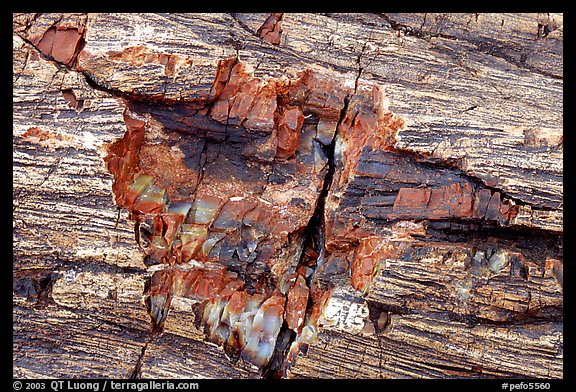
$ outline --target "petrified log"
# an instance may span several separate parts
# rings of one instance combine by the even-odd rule
[[[563,342],[562,163],[562,15],[352,15],[233,14],[229,15],[15,14],[14,31],[14,375],[20,377],[384,377],[562,377]]]

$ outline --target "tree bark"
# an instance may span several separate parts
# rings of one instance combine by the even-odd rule
[[[13,14],[13,377],[259,378],[277,376],[292,378],[563,378],[563,15],[557,14]],[[283,292],[286,310],[276,348],[267,366],[254,365],[254,358],[236,359],[226,344],[210,344],[209,325],[191,304],[211,300],[173,290],[161,323],[154,314],[154,301],[166,293],[149,281],[158,269],[145,263],[154,257],[134,236],[146,213],[122,201],[129,187],[110,163],[113,155],[122,161],[134,150],[140,162],[129,172],[148,171],[171,199],[180,192],[233,198],[225,186],[233,184],[245,199],[258,194],[264,208],[287,207],[286,230],[277,233],[268,226],[257,249],[269,244],[271,255],[264,263],[273,278],[261,290]],[[286,292],[273,279],[299,275],[296,266],[312,269],[302,282],[306,320],[314,319],[317,337],[298,352],[287,350],[302,337],[302,327],[289,311],[294,285]],[[121,148],[145,117],[145,144]],[[260,290],[256,278],[264,273],[256,268],[241,280],[253,292]],[[240,96],[256,102],[241,116]],[[306,147],[304,138],[310,128],[313,141]],[[224,263],[223,244],[215,260]],[[309,248],[315,261],[304,265]],[[171,264],[170,280],[180,276]],[[226,228],[224,242],[236,235]]]

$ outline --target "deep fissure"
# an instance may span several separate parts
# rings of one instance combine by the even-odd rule
[[[325,242],[324,222],[325,216],[325,205],[336,169],[335,156],[336,144],[340,127],[347,113],[350,97],[348,94],[344,99],[343,105],[331,142],[326,148],[327,162],[326,164],[327,168],[323,181],[322,188],[318,197],[314,212],[303,232],[304,240],[299,264],[303,263],[305,255],[305,250],[309,247],[314,249],[318,255],[315,272],[321,267],[326,251],[324,246]],[[296,337],[296,333],[291,333],[285,321],[279,334],[274,353],[270,362],[263,370],[263,378],[283,378],[287,369],[287,358],[288,350]],[[309,289],[314,279],[315,274],[314,273],[305,281]],[[305,313],[309,312],[313,304],[309,299]],[[288,334],[290,339],[281,338]]]
[[[140,379],[141,375],[142,365],[146,350],[149,342],[146,342],[143,347],[142,346],[141,352],[131,373],[129,374],[128,379]]]

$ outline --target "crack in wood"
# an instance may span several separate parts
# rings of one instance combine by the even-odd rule
[[[145,355],[146,350],[148,346],[148,342],[146,342],[143,347],[142,346],[141,352],[131,373],[129,374],[128,379],[140,379],[141,377],[143,360]]]
[[[301,253],[297,256],[300,261],[299,265],[305,266],[305,250],[308,248],[313,248],[318,255],[316,266],[312,269],[311,276],[306,280],[306,284],[310,290],[314,277],[314,272],[322,266],[325,252],[325,225],[324,221],[326,200],[330,187],[332,183],[336,167],[334,159],[335,149],[340,127],[347,114],[350,99],[350,95],[344,96],[343,105],[336,126],[334,134],[327,149],[327,163],[328,169],[322,181],[322,188],[316,201],[316,206],[313,214],[305,228],[303,236],[304,242]],[[272,359],[278,359],[271,361],[271,366],[267,366],[264,370],[263,377],[275,379],[285,377],[290,366],[289,362],[290,350],[291,345],[295,342],[297,335],[291,332],[289,339],[285,339],[281,345],[277,345]],[[311,314],[315,305],[312,301],[308,301],[304,313]],[[286,333],[288,326],[284,324],[280,334]]]

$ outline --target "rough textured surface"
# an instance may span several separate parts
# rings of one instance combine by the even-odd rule
[[[563,377],[563,249],[562,14],[13,14],[13,103],[14,377],[206,377],[229,378],[286,377],[405,378]],[[244,352],[222,341],[231,338],[236,314],[256,337],[245,344],[259,349]],[[258,295],[257,307],[239,306]]]

